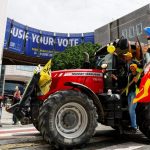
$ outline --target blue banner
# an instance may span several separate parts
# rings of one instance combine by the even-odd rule
[[[54,51],[54,34],[55,33],[51,32],[42,31],[40,43],[40,57],[51,58],[53,57]]]
[[[32,28],[29,27],[28,30],[26,38],[26,49],[25,54],[29,56],[36,57],[36,56],[40,56],[39,52],[40,54],[39,48],[40,50],[40,30],[39,30]]]
[[[55,50],[60,52],[66,50],[64,49],[68,46],[69,42],[68,34],[66,33],[56,33],[55,38]]]
[[[73,34],[63,33],[57,33],[45,31],[43,31],[33,28],[25,26],[12,20],[8,18],[7,21],[5,37],[4,48],[11,51],[16,52],[20,54],[24,54],[28,56],[37,57],[48,58],[46,59],[52,58],[54,53],[56,52],[60,52],[64,51],[67,46],[76,46],[82,43],[86,43],[89,42],[94,43],[94,32]]]
[[[9,40],[11,40],[6,42],[9,42],[8,49],[15,52],[20,53],[22,53],[24,44],[25,34],[25,26],[21,24],[14,21],[11,23],[13,23],[11,29],[11,33],[9,34],[5,36],[8,38],[8,35],[9,35]],[[7,32],[7,29],[6,30]]]
[[[94,33],[93,32],[89,32],[87,33],[83,33],[84,39],[84,43],[86,43],[90,42],[94,44]]]
[[[69,37],[69,45],[72,46],[76,46],[82,43],[83,43],[83,38],[82,33],[78,34],[70,34]]]
[[[53,57],[54,46],[54,42],[53,37],[54,33],[52,32],[41,31],[33,28],[28,28],[28,30],[26,42],[26,55],[32,56],[35,57],[39,57],[48,58],[48,59]]]
[[[8,18],[7,17],[7,21],[5,33],[4,45],[4,49],[8,49],[7,48],[9,44],[10,37],[11,31],[12,20]]]

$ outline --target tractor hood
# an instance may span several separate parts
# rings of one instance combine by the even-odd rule
[[[46,95],[40,96],[42,99],[46,99],[48,96],[49,95],[57,91],[71,89],[72,87],[63,85],[67,82],[74,82],[82,84],[86,86],[91,89],[94,93],[102,93],[103,91],[103,74],[101,70],[95,69],[72,69],[70,70],[66,70],[52,71],[52,75],[51,73],[52,79],[52,83],[50,89],[50,90]]]

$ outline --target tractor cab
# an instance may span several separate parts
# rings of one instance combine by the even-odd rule
[[[109,89],[113,89],[113,80],[111,76],[115,70],[113,64],[113,56],[112,54],[108,54],[104,56],[104,57],[97,60],[97,66],[98,66],[103,70],[104,76],[104,92],[105,92]]]
[[[103,70],[104,82],[104,92],[106,92],[110,89],[113,91],[111,92],[118,93],[119,91],[119,90],[125,87],[127,82],[126,83],[126,79],[127,81],[126,76],[125,63],[120,57],[115,54],[106,53],[108,54],[104,55],[100,55],[97,59],[96,64],[97,68],[99,68]],[[125,82],[120,82],[123,81]]]

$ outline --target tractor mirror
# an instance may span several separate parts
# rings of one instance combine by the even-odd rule
[[[109,66],[106,64],[102,64],[101,67],[103,69],[105,69]]]

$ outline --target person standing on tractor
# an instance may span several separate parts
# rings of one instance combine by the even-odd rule
[[[137,104],[133,104],[133,99],[135,98],[137,90],[138,90],[138,87],[140,83],[140,78],[139,80],[140,76],[139,73],[137,71],[137,64],[131,64],[129,67],[129,68],[131,72],[130,74],[129,72],[128,81],[128,88],[126,92],[127,96],[128,96],[128,100],[129,112],[131,124],[131,131],[136,132],[137,130],[136,115],[135,109],[136,109]],[[132,85],[131,83],[132,81]],[[129,85],[130,83],[130,87]]]
[[[130,64],[134,63],[133,62],[132,57],[133,57],[131,52],[126,52],[128,53],[123,54],[125,59],[126,64],[126,68],[127,76],[129,74],[130,70]]]

